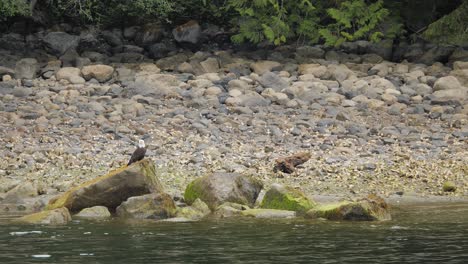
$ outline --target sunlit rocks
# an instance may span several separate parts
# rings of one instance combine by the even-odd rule
[[[105,206],[111,210],[113,210],[129,197],[142,195],[152,193],[162,193],[163,188],[156,174],[153,162],[149,159],[146,159],[128,166],[122,167],[107,174],[84,183],[51,200],[46,209],[53,209],[62,207],[66,207],[72,212],[77,212],[84,208],[92,207],[98,205]]]
[[[100,82],[105,82],[111,79],[114,72],[114,68],[110,66],[106,65],[91,65],[87,66],[84,66],[81,70],[81,72],[83,76],[86,80],[91,80],[89,79],[94,78]]]
[[[201,200],[197,198],[192,204],[193,205],[189,206],[181,207],[177,208],[177,217],[185,218],[194,220],[198,220],[210,214],[211,210],[209,209],[208,205]]]
[[[123,202],[120,206],[117,207],[116,212],[118,216],[126,218],[143,219],[157,219],[155,220],[170,218],[175,216],[176,212],[176,207],[173,200],[171,196],[165,193],[160,193],[158,194],[149,194],[141,196],[130,197],[127,201]]]
[[[270,219],[279,218],[295,218],[296,216],[296,212],[294,211],[283,210],[269,209],[250,209],[242,211],[241,212],[241,216],[247,217],[260,218],[266,218]]]
[[[324,218],[330,220],[372,221],[380,221],[391,220],[391,217],[388,206],[384,200],[380,197],[375,195],[370,195],[365,198],[355,201],[345,201],[334,203],[320,205],[308,211],[306,215],[310,218]]]
[[[261,182],[249,176],[247,176],[237,173],[222,173],[220,172],[198,178],[190,183],[186,188],[184,196],[186,202],[190,205],[198,198],[199,198],[207,204],[211,210],[215,210],[217,206],[218,206],[225,202],[231,202],[253,206],[263,186]]]
[[[303,213],[315,206],[315,203],[307,198],[307,197],[301,190],[295,189],[291,187],[278,184],[273,184],[269,190],[266,193],[261,203],[260,207],[266,209],[278,209],[285,210],[302,212]]]
[[[111,213],[109,211],[107,207],[103,206],[93,206],[95,207],[86,208],[80,211],[78,214],[74,215],[74,217],[90,219],[103,219],[111,217]]]
[[[71,216],[68,209],[64,207],[55,209],[43,211],[41,212],[28,215],[22,217],[17,220],[19,222],[31,224],[37,224],[58,225],[65,224],[71,221]]]

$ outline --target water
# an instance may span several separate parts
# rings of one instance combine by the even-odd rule
[[[393,212],[394,220],[387,222],[330,222],[315,220],[282,220],[278,221],[266,220],[224,220],[189,223],[166,223],[140,222],[124,223],[114,220],[103,222],[74,222],[66,226],[53,227],[47,226],[16,225],[0,220],[0,264],[17,263],[178,263],[468,263],[468,205],[451,205],[443,206],[422,206],[402,209]]]

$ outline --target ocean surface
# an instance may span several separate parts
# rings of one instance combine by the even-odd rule
[[[468,263],[468,204],[416,206],[392,209],[393,220],[385,222],[334,222],[319,220],[279,220],[229,219],[184,223],[143,222],[139,221],[125,222],[115,219],[100,222],[76,221],[64,226],[19,225],[12,223],[8,217],[0,218],[0,264],[18,263],[22,264],[33,263],[177,263],[446,263]]]

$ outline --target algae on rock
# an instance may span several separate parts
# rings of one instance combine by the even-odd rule
[[[99,205],[105,206],[111,210],[113,210],[130,197],[153,193],[163,193],[163,188],[156,174],[153,162],[149,159],[145,159],[128,166],[124,166],[107,174],[84,183],[52,199],[49,203],[46,209],[53,209],[62,207],[66,207],[72,212],[77,212],[82,209]]]
[[[382,198],[375,195],[370,195],[365,198],[355,201],[344,201],[335,203],[320,205],[308,211],[306,216],[310,218],[324,218],[330,220],[340,220],[363,221],[380,221],[391,220],[391,216],[388,210],[388,206]]]
[[[208,205],[211,210],[213,211],[220,205],[225,202],[231,202],[253,206],[263,186],[261,182],[252,177],[236,173],[215,173],[213,174],[204,176],[193,181],[187,186],[184,194],[184,198],[187,204],[191,204],[198,198],[199,198]]]
[[[58,225],[65,224],[71,221],[72,219],[68,209],[64,207],[55,209],[52,210],[48,210],[32,214],[26,215],[16,220],[19,222],[31,224],[41,224]]]
[[[308,210],[312,208],[316,205],[313,201],[309,200],[303,192],[297,189],[288,186],[284,186],[279,184],[273,184],[269,190],[266,193],[261,203],[260,207],[268,209],[279,209],[284,210],[295,211],[304,213]]]

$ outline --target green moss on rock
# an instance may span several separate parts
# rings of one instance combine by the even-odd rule
[[[278,184],[274,184],[266,193],[264,197],[260,206],[261,208],[272,209],[276,209],[294,211],[303,213],[312,208],[316,205],[313,201],[309,200],[303,192],[297,189],[287,186],[283,186]]]
[[[46,210],[64,207],[68,208],[72,212],[77,212],[85,208],[101,205],[113,210],[124,201],[133,196],[137,196],[150,193],[159,193],[163,192],[163,188],[157,176],[153,162],[149,158],[135,163],[130,166],[124,166],[105,175],[96,178],[69,190],[63,194],[52,199],[47,206]]]
[[[187,185],[184,195],[185,202],[190,205],[198,198],[207,204],[210,210],[214,211],[220,205],[225,202],[230,202],[248,205],[249,206],[253,206],[263,186],[261,182],[249,176],[236,173],[214,173],[209,175],[204,176],[193,181]]]
[[[390,220],[391,218],[387,205],[380,196],[370,195],[369,196],[358,201],[345,201],[334,203],[320,205],[308,211],[306,215],[310,218],[324,218],[330,220],[340,220],[363,221],[379,221]]]
[[[71,216],[67,208],[63,207],[64,208],[59,208],[52,210],[48,210],[32,214],[26,215],[16,220],[19,221],[17,222],[32,224],[43,224],[58,225],[65,224],[71,221]]]

